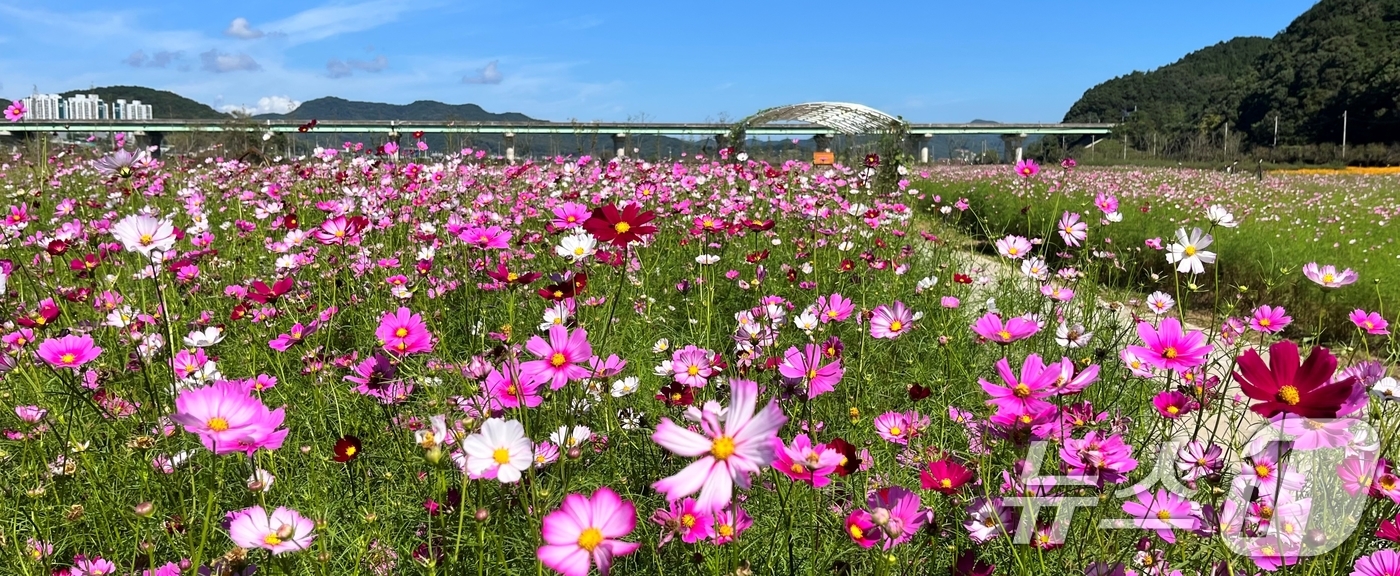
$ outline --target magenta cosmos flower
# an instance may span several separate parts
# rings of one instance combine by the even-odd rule
[[[729,504],[735,482],[747,489],[750,482],[749,475],[758,473],[772,462],[775,456],[773,441],[777,431],[787,420],[778,405],[770,400],[764,408],[755,412],[758,396],[758,384],[750,380],[735,380],[730,383],[732,391],[732,402],[721,425],[720,418],[721,410],[717,404],[709,403],[699,416],[703,435],[677,425],[668,418],[661,421],[652,437],[653,441],[680,456],[701,458],[678,473],[653,484],[653,488],[665,494],[670,502],[700,492],[696,505],[702,510],[717,511]]]
[[[1020,317],[1015,317],[1003,322],[1002,318],[996,312],[990,312],[977,320],[971,328],[976,334],[989,341],[1004,345],[1033,335],[1040,329],[1036,322]]]
[[[18,122],[23,119],[27,111],[22,101],[13,101],[5,110],[4,114],[6,119],[11,122]]]
[[[1034,176],[1039,173],[1040,169],[1039,165],[1034,160],[1028,159],[1017,161],[1014,168],[1016,173],[1023,178],[1028,178]]]
[[[845,456],[839,451],[828,447],[824,444],[813,444],[806,434],[795,436],[791,446],[785,445],[780,438],[774,438],[775,455],[774,468],[796,481],[804,482],[819,488],[830,483],[829,475],[840,465]]]
[[[797,347],[790,347],[785,353],[784,361],[779,367],[780,374],[789,380],[806,382],[807,386],[807,398],[810,399],[834,390],[835,386],[842,378],[844,371],[838,360],[823,365],[821,362],[823,358],[821,347],[815,344],[806,344],[803,350],[799,351]]]
[[[1127,352],[1156,368],[1172,370],[1180,372],[1204,364],[1212,349],[1211,345],[1205,343],[1205,335],[1199,331],[1184,332],[1179,321],[1173,317],[1168,317],[1162,320],[1161,327],[1155,328],[1148,322],[1140,322],[1137,327],[1138,334],[1145,346],[1134,345],[1126,347]]]
[[[708,378],[715,373],[712,365],[713,353],[708,350],[699,348],[693,345],[689,345],[674,352],[672,358],[672,369],[675,382],[684,385],[696,388],[704,387],[708,383]]]
[[[69,335],[58,338],[49,338],[38,346],[38,357],[52,366],[60,368],[77,368],[95,359],[102,352],[102,348],[95,346],[91,337],[87,335]]]
[[[1154,493],[1144,491],[1136,493],[1136,501],[1127,501],[1121,506],[1124,512],[1134,517],[1133,522],[1137,527],[1148,530],[1154,530],[1164,540],[1169,543],[1175,543],[1174,529],[1195,530],[1199,524],[1191,501],[1162,488]]]
[[[267,550],[273,555],[278,555],[288,552],[307,549],[315,538],[314,529],[316,523],[293,510],[283,507],[277,507],[270,515],[260,506],[255,506],[232,513],[233,518],[229,526],[230,539],[238,546],[249,549],[261,548]]]
[[[546,544],[537,550],[537,558],[547,567],[566,576],[586,576],[594,563],[601,575],[608,576],[614,558],[634,553],[641,544],[620,541],[635,528],[636,512],[633,504],[621,498],[608,487],[601,487],[589,497],[576,493],[567,495],[559,509],[545,516],[541,533]]]
[[[548,341],[539,336],[534,336],[526,343],[526,349],[540,359],[526,362],[521,365],[522,377],[549,382],[552,389],[557,390],[564,387],[571,380],[580,380],[590,377],[591,371],[582,365],[590,359],[593,355],[591,346],[587,340],[587,333],[585,329],[579,328],[570,333],[566,327],[556,324],[550,326]]]
[[[671,502],[668,509],[658,509],[652,515],[651,520],[665,528],[658,546],[664,545],[677,535],[681,537],[683,542],[690,544],[709,538],[713,535],[714,521],[710,512],[700,510],[696,507],[694,498],[687,498],[679,502]]]
[[[509,248],[509,242],[512,236],[510,232],[504,230],[499,226],[492,225],[488,227],[477,226],[464,229],[458,234],[458,238],[465,243],[483,249],[495,249],[504,250]]]
[[[401,307],[394,313],[384,313],[375,334],[385,351],[402,355],[432,351],[432,335],[420,315],[414,313],[406,307]]]
[[[221,381],[209,386],[182,390],[176,399],[176,411],[171,417],[189,432],[198,435],[205,446],[218,455],[260,447],[277,448],[288,433],[286,429],[277,430],[284,420],[283,408],[271,411],[259,400],[251,396],[244,385],[235,381]]]
[[[894,546],[906,542],[921,528],[928,516],[921,510],[920,497],[914,492],[898,486],[875,490],[868,496],[867,504],[871,512],[871,521],[881,528],[884,536],[883,549],[888,550]]]
[[[1054,395],[1056,381],[1062,375],[1059,369],[1048,369],[1037,354],[1030,354],[1024,361],[1019,375],[1012,371],[1007,357],[1000,359],[994,366],[1006,386],[1000,386],[979,378],[979,384],[991,397],[986,403],[997,408],[997,412],[1010,416],[1018,416],[1038,414],[1054,406],[1044,399]]]
[[[996,241],[995,244],[999,254],[1005,257],[1013,259],[1018,259],[1023,258],[1031,252],[1032,248],[1031,242],[1022,236],[1009,235]]]
[[[820,314],[819,319],[823,323],[846,321],[854,311],[854,304],[852,299],[844,297],[838,293],[834,293],[829,297],[817,297],[816,306]]]
[[[1368,334],[1377,335],[1388,335],[1388,323],[1378,312],[1372,312],[1368,313],[1361,309],[1356,309],[1349,315],[1349,319],[1359,328]]]
[[[1262,305],[1255,310],[1250,321],[1250,327],[1257,331],[1267,333],[1276,333],[1281,331],[1293,321],[1291,317],[1287,316],[1283,307],[1275,307],[1267,305]]]
[[[913,328],[914,314],[902,302],[896,301],[892,307],[882,305],[875,309],[870,320],[870,335],[875,338],[893,339],[907,332]]]
[[[1393,576],[1400,575],[1400,554],[1392,550],[1381,550],[1357,559],[1351,576]]]
[[[1322,286],[1332,288],[1340,287],[1354,283],[1358,278],[1357,273],[1351,269],[1347,268],[1340,272],[1337,271],[1335,266],[1330,264],[1319,267],[1316,261],[1303,265],[1302,271],[1305,277]]]

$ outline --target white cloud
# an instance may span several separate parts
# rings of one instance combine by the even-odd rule
[[[373,73],[379,72],[388,67],[387,57],[380,55],[369,61],[354,59],[342,60],[338,58],[332,58],[326,65],[328,78],[341,78],[351,76],[355,70]]]
[[[284,114],[296,109],[302,103],[287,96],[268,96],[259,98],[256,106],[237,105],[229,104],[219,106],[220,110],[226,112],[241,112],[249,115],[270,114],[268,113]]]
[[[292,45],[319,40],[341,34],[371,29],[394,21],[405,12],[433,7],[436,2],[403,2],[399,0],[372,0],[356,4],[334,4],[308,9],[278,21],[266,24],[265,28],[285,36]]]
[[[254,29],[250,25],[249,21],[245,18],[239,17],[234,19],[223,33],[227,36],[246,40],[259,38],[265,35],[263,31]]]
[[[221,73],[237,71],[254,71],[260,69],[260,65],[250,56],[244,53],[232,54],[220,52],[216,48],[200,54],[201,68],[206,71],[217,73]]]
[[[143,50],[138,49],[121,62],[133,67],[165,68],[174,61],[180,59],[183,55],[183,51],[175,51],[161,50],[148,57]]]
[[[491,61],[473,75],[463,77],[462,82],[469,84],[499,84],[503,81],[503,76],[499,71],[497,67],[498,61]]]

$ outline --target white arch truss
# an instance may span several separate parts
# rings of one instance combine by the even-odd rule
[[[832,102],[811,102],[770,108],[758,112],[743,121],[744,127],[754,127],[774,123],[804,123],[827,128],[846,134],[865,134],[883,131],[904,123],[900,119],[875,109],[860,104]]]

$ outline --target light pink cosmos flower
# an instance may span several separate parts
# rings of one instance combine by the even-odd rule
[[[906,446],[913,430],[908,413],[893,411],[882,414],[874,419],[873,424],[878,434],[886,441]]]
[[[229,527],[230,538],[238,546],[249,549],[264,549],[275,555],[307,549],[316,537],[314,533],[315,523],[294,510],[283,507],[276,508],[270,515],[260,505],[234,512]]]
[[[114,563],[99,556],[91,558],[79,557],[75,558],[74,565],[68,573],[68,576],[114,576],[119,573],[117,567]]]
[[[1134,345],[1126,347],[1126,351],[1155,367],[1180,372],[1204,364],[1213,347],[1205,342],[1205,335],[1200,331],[1184,332],[1180,322],[1174,317],[1166,317],[1159,328],[1154,328],[1150,323],[1140,322],[1137,327],[1138,334],[1145,346]]]
[[[774,460],[775,452],[772,441],[777,431],[788,420],[773,400],[756,412],[758,385],[753,380],[731,380],[732,400],[724,421],[720,423],[720,408],[707,405],[700,415],[703,435],[686,429],[666,418],[661,421],[652,437],[653,441],[675,454],[699,459],[676,474],[653,484],[653,488],[666,494],[668,500],[674,501],[700,491],[697,506],[703,510],[714,511],[723,509],[729,502],[735,482],[744,489],[750,486],[750,474],[759,473]]]
[[[1017,518],[1016,508],[1004,506],[1002,498],[993,498],[989,499],[977,497],[966,507],[968,518],[963,527],[969,532],[969,537],[976,543],[981,544],[1016,530]]]
[[[704,387],[714,372],[711,361],[715,355],[708,350],[699,348],[693,345],[689,345],[675,351],[672,356],[672,371],[675,382],[684,385],[696,388]]]
[[[141,253],[149,258],[155,252],[165,253],[172,249],[176,241],[173,225],[168,221],[141,214],[133,214],[122,219],[112,226],[111,232],[116,239],[123,244],[126,250]]]
[[[994,312],[990,312],[977,320],[971,328],[975,333],[987,340],[1003,345],[1029,337],[1039,331],[1039,326],[1036,322],[1020,317],[1014,317],[1003,323],[1001,316]]]
[[[883,304],[873,311],[870,321],[870,334],[872,338],[893,339],[913,329],[914,315],[902,302],[896,301],[892,308]]]
[[[818,297],[815,306],[819,313],[819,318],[822,323],[837,322],[844,321],[849,318],[854,310],[853,300],[849,298],[845,298],[838,293],[834,293],[829,297]]]
[[[563,325],[552,325],[549,330],[549,337],[547,341],[539,336],[534,336],[526,343],[526,349],[539,359],[526,362],[521,365],[522,377],[541,380],[550,383],[551,389],[557,390],[562,388],[571,380],[580,380],[590,377],[591,371],[582,365],[593,356],[592,348],[587,339],[587,331],[581,327],[571,332]]]
[[[1154,530],[1164,540],[1169,543],[1175,543],[1174,529],[1192,531],[1198,527],[1199,522],[1192,502],[1165,489],[1160,489],[1154,493],[1143,491],[1137,492],[1135,501],[1127,501],[1122,506],[1123,511],[1133,517],[1133,524],[1141,529]]]
[[[1095,201],[1095,206],[1099,208],[1104,214],[1110,214],[1118,211],[1119,207],[1119,203],[1115,195],[1107,194],[1101,191],[1096,194]]]
[[[221,381],[206,387],[182,390],[176,399],[176,412],[170,417],[182,425],[186,431],[198,435],[205,446],[217,454],[246,451],[248,446],[263,447],[279,446],[288,430],[278,428],[284,420],[284,412],[282,408],[270,412],[260,400],[252,397],[241,383],[234,381]]]
[[[1257,331],[1267,333],[1276,333],[1281,331],[1292,321],[1291,317],[1286,315],[1283,307],[1274,307],[1267,305],[1262,305],[1255,310],[1250,321],[1250,327]]]
[[[75,369],[97,358],[104,349],[94,345],[93,339],[87,335],[70,335],[47,339],[39,345],[37,352],[40,359],[57,368],[70,368]]]
[[[806,397],[810,399],[834,390],[835,386],[842,378],[844,371],[839,360],[825,364],[821,364],[823,357],[822,350],[819,345],[809,343],[801,350],[791,346],[785,353],[783,362],[778,368],[781,375],[791,381],[805,382],[807,387]]]
[[[1334,265],[1328,264],[1320,267],[1315,261],[1302,266],[1302,273],[1310,280],[1324,287],[1335,288],[1344,286],[1354,283],[1358,278],[1357,273],[1348,267],[1339,273]]]
[[[999,254],[1005,257],[1013,259],[1020,259],[1030,254],[1032,247],[1031,242],[1022,236],[1009,235],[996,241],[995,244]]]
[[[1350,313],[1349,318],[1356,326],[1371,335],[1388,335],[1388,322],[1377,312],[1367,312],[1361,309],[1357,309]]]
[[[1057,227],[1059,233],[1068,246],[1079,247],[1087,238],[1087,230],[1088,224],[1082,220],[1079,214],[1066,211],[1062,216]]]
[[[601,487],[589,497],[576,493],[567,495],[559,509],[545,516],[543,520],[542,535],[545,544],[537,550],[537,556],[543,565],[565,576],[586,576],[595,563],[601,576],[608,576],[614,558],[631,554],[640,548],[640,544],[619,540],[632,532],[636,523],[636,508],[631,502],[624,500],[607,487]]]
[[[428,352],[432,351],[432,335],[420,315],[405,307],[401,307],[394,313],[385,313],[375,333],[385,351],[396,354],[403,355]]]

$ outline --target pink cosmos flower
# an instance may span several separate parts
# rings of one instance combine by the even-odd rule
[[[550,325],[548,342],[539,336],[534,336],[526,343],[526,349],[539,359],[523,363],[521,367],[523,377],[549,382],[552,390],[562,389],[570,380],[580,380],[590,377],[591,371],[582,365],[593,356],[592,348],[587,339],[587,331],[580,327],[571,333],[564,325]]]
[[[1015,531],[1018,523],[1016,509],[1010,506],[1004,506],[1002,498],[995,498],[989,499],[977,497],[966,507],[968,518],[962,526],[969,532],[969,536],[975,543],[982,544],[998,537]]]
[[[70,368],[75,369],[97,358],[103,349],[94,345],[93,339],[87,335],[70,335],[57,338],[49,338],[40,344],[37,351],[39,358],[55,368]]]
[[[1387,549],[1383,549],[1366,556],[1359,557],[1354,564],[1351,576],[1391,576],[1400,575],[1400,553]]]
[[[870,320],[870,335],[874,338],[893,339],[907,332],[913,328],[914,314],[902,302],[896,301],[892,307],[881,305],[875,309]]]
[[[825,297],[819,297],[816,302],[816,307],[819,312],[819,318],[822,323],[837,322],[844,321],[849,318],[854,310],[853,300],[844,297],[838,293],[833,293],[829,298]]]
[[[879,435],[885,440],[897,444],[906,445],[911,434],[912,427],[907,413],[903,412],[890,411],[876,417],[873,423]]]
[[[1017,174],[1024,178],[1028,178],[1034,176],[1039,173],[1040,169],[1039,165],[1033,159],[1024,159],[1016,162],[1014,169]]]
[[[221,381],[207,387],[186,389],[180,392],[176,399],[176,412],[170,417],[182,425],[186,431],[198,435],[205,447],[220,455],[238,451],[247,451],[248,446],[276,448],[287,434],[287,429],[278,429],[284,419],[283,408],[271,411],[259,400],[252,397],[241,383],[234,381]]]
[[[1168,419],[1177,419],[1193,411],[1199,407],[1197,403],[1188,396],[1178,391],[1172,390],[1158,393],[1153,399],[1153,405],[1161,416]]]
[[[401,355],[429,352],[433,349],[432,335],[420,315],[414,313],[406,307],[401,307],[394,313],[385,313],[375,333],[385,351]]]
[[[1354,283],[1359,278],[1356,272],[1348,268],[1339,273],[1334,265],[1328,264],[1320,267],[1315,261],[1303,266],[1302,270],[1305,277],[1322,286],[1332,288],[1340,287]]]
[[[1159,250],[1159,251],[1164,249],[1163,240],[1159,237],[1153,237],[1155,238],[1148,239],[1143,242],[1148,247],[1154,250]]]
[[[1044,296],[1054,301],[1065,302],[1073,299],[1075,294],[1073,290],[1069,288],[1061,286],[1057,286],[1050,284],[1041,285],[1040,291]]]
[[[1285,315],[1285,311],[1283,307],[1272,307],[1268,305],[1262,305],[1253,312],[1253,316],[1250,322],[1250,327],[1257,331],[1267,333],[1276,333],[1282,331],[1293,319],[1289,316]]]
[[[583,222],[589,218],[591,211],[584,205],[572,202],[566,202],[554,208],[552,211],[554,218],[551,223],[555,228],[562,229],[569,229],[581,226]]]
[[[736,505],[715,513],[714,518],[715,525],[714,532],[711,538],[712,544],[721,545],[731,542],[752,525],[752,518],[741,508]]]
[[[672,356],[672,369],[675,382],[684,385],[696,388],[704,387],[715,372],[711,364],[714,354],[708,350],[699,348],[693,345],[689,345],[681,349],[675,351]]]
[[[1193,440],[1178,450],[1177,455],[1176,467],[1181,473],[1182,480],[1194,481],[1220,472],[1224,465],[1223,450],[1219,445],[1211,444],[1198,440]]]
[[[1199,523],[1194,510],[1192,502],[1165,489],[1160,489],[1154,493],[1143,491],[1136,493],[1136,501],[1127,501],[1122,506],[1123,511],[1132,516],[1134,525],[1142,529],[1153,530],[1164,540],[1169,543],[1175,543],[1174,529],[1195,530]]]
[[[1118,484],[1127,480],[1127,473],[1137,468],[1138,461],[1131,457],[1133,448],[1125,443],[1119,435],[1104,436],[1100,431],[1089,431],[1083,439],[1065,438],[1059,453],[1070,474],[1094,478],[1100,488],[1106,483]]]
[[[1104,214],[1110,214],[1118,211],[1119,207],[1119,203],[1116,196],[1099,191],[1096,195],[1095,200],[1095,206],[1099,208]]]
[[[1014,317],[1003,323],[1001,316],[994,312],[990,312],[977,320],[971,328],[975,333],[987,340],[1003,345],[1029,337],[1039,331],[1039,327],[1036,322],[1020,317]]]
[[[1140,322],[1137,327],[1138,335],[1146,346],[1130,345],[1125,350],[1156,368],[1180,372],[1204,364],[1213,347],[1205,342],[1205,335],[1199,331],[1184,333],[1180,322],[1174,317],[1168,317],[1163,319],[1159,328],[1154,329],[1149,322]]]
[[[231,513],[232,517],[229,527],[230,538],[238,546],[249,549],[266,549],[273,555],[307,549],[316,537],[314,533],[315,523],[294,510],[283,507],[276,508],[270,515],[260,506],[255,506]]]
[[[894,546],[906,542],[921,528],[928,516],[921,510],[921,502],[918,494],[901,487],[895,486],[874,491],[867,497],[867,506],[871,509],[871,521],[881,528],[884,536],[883,549],[888,550]]]
[[[758,473],[774,460],[775,450],[772,442],[777,430],[787,421],[779,406],[770,400],[764,408],[755,412],[758,396],[758,384],[750,380],[734,380],[730,382],[732,400],[722,425],[720,421],[721,410],[718,405],[707,405],[700,415],[703,435],[677,425],[668,418],[661,421],[652,437],[653,441],[675,454],[699,459],[676,474],[653,484],[653,488],[664,493],[671,502],[700,491],[697,505],[701,510],[718,511],[728,504],[736,482],[745,489],[750,485],[749,475]]]
[[[775,438],[775,459],[773,463],[774,468],[796,481],[801,481],[818,488],[822,487],[830,483],[829,476],[845,458],[843,454],[822,444],[813,445],[810,438],[805,434],[795,436],[790,446],[783,444],[780,438]]]
[[[670,541],[673,536],[679,535],[684,543],[690,544],[710,538],[713,534],[714,522],[713,517],[709,511],[699,510],[693,498],[687,498],[678,502],[671,502],[668,509],[659,509],[653,513],[651,520],[665,528],[658,546],[663,545]]]
[[[825,364],[821,363],[823,356],[821,346],[808,343],[801,352],[795,347],[790,347],[785,353],[783,362],[778,368],[781,375],[788,380],[804,382],[807,387],[806,397],[810,399],[833,390],[842,377],[844,372],[839,360]]]
[[[639,548],[640,544],[619,540],[632,532],[636,523],[636,508],[631,502],[624,500],[607,487],[601,487],[589,497],[576,493],[567,495],[559,509],[546,515],[543,521],[542,534],[545,544],[537,550],[537,557],[545,566],[565,576],[587,576],[592,565],[596,564],[601,575],[608,576],[614,558],[631,554]]]
[[[1065,212],[1062,216],[1057,227],[1059,233],[1068,246],[1079,247],[1087,238],[1087,230],[1088,224],[1082,220],[1078,213]]]
[[[485,379],[485,386],[487,393],[504,407],[509,408],[516,408],[522,405],[531,408],[539,406],[543,400],[539,392],[539,387],[543,384],[543,380],[536,378],[522,378],[522,371],[518,363],[513,360],[507,360],[498,367],[492,369]]]
[[[1054,391],[1052,387],[1061,373],[1057,365],[1055,370],[1047,369],[1038,354],[1030,354],[1023,363],[1019,376],[1012,370],[1007,358],[1000,359],[995,366],[1005,386],[1000,386],[979,378],[979,384],[991,397],[986,403],[997,408],[998,413],[1014,416],[1031,415],[1038,414],[1054,406],[1043,399],[1053,395]]]
[[[960,305],[960,301],[957,297],[951,296],[945,296],[940,299],[940,303],[942,307],[950,309],[957,309]]]
[[[845,520],[846,533],[855,543],[863,548],[869,548],[879,541],[879,537],[882,533],[871,520],[871,515],[864,510],[857,509],[851,512]]]
[[[512,234],[498,226],[493,225],[488,227],[476,226],[463,229],[458,234],[458,238],[465,243],[481,249],[495,249],[504,250],[509,249],[509,244]]]
[[[1350,313],[1349,318],[1356,326],[1371,335],[1388,335],[1388,322],[1377,312],[1367,312],[1361,309],[1357,309]]]
[[[1009,235],[996,241],[995,244],[999,254],[1010,259],[1020,259],[1030,254],[1032,247],[1031,242],[1022,236]]]
[[[68,576],[114,576],[119,573],[117,567],[114,563],[99,556],[90,559],[83,557],[75,557],[74,565],[68,573]]]
[[[137,252],[149,257],[155,252],[165,253],[172,249],[176,241],[173,225],[169,221],[142,214],[132,214],[122,219],[112,226],[111,233],[128,251]]]
[[[312,334],[319,325],[314,321],[310,326],[305,326],[300,323],[295,323],[291,328],[288,333],[279,334],[279,336],[269,341],[269,347],[280,352],[284,352],[293,346],[299,343]]]
[[[312,235],[319,243],[331,245],[357,244],[362,231],[370,226],[369,219],[363,216],[357,216],[347,217],[343,215],[339,215],[322,222]]]
[[[26,114],[27,111],[22,100],[15,100],[5,110],[5,118],[12,123],[21,121]]]

